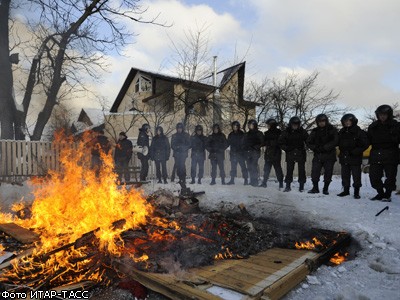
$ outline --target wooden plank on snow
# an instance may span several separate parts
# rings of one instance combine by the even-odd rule
[[[14,223],[3,223],[5,224],[0,224],[0,231],[2,231],[11,236],[22,243],[27,244],[33,243],[34,242],[38,240],[38,235],[35,233],[18,225]]]
[[[170,274],[157,274],[138,271],[133,268],[129,268],[132,272],[127,271],[133,278],[149,288],[174,299],[210,299],[210,293],[204,290],[211,286],[226,288],[234,291],[243,295],[243,299],[279,299],[304,279],[309,272],[308,265],[308,260],[316,261],[321,254],[309,251],[304,251],[289,249],[271,249],[261,253],[250,257],[250,258],[238,260],[228,260],[216,261],[215,265],[189,269],[184,281]],[[203,284],[193,284],[189,285],[186,283],[198,281]]]
[[[170,298],[180,300],[192,299],[213,300],[221,300],[221,298],[210,293],[205,290],[189,284],[177,278],[171,274],[162,274],[150,273],[137,270],[135,268],[131,268],[126,265],[120,262],[117,267],[119,269],[125,274],[129,275],[129,276],[150,289]]]

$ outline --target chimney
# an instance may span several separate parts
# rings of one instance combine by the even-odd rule
[[[216,123],[220,123],[221,121],[221,110],[219,89],[217,86],[217,56],[213,56],[213,85],[215,88],[213,96],[214,100],[213,118],[213,122]]]
[[[213,84],[216,88],[217,84],[217,56],[213,56],[213,63],[214,67],[213,74]]]

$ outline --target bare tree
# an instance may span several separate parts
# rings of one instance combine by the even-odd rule
[[[74,1],[64,0],[57,1],[47,0],[31,0],[30,5],[41,14],[39,19],[31,24],[37,43],[36,53],[31,60],[30,68],[25,88],[25,92],[22,103],[22,109],[16,113],[11,114],[14,118],[9,120],[2,119],[7,126],[12,128],[14,122],[16,138],[24,138],[28,113],[31,106],[34,93],[40,90],[45,96],[44,104],[38,116],[31,138],[33,140],[39,140],[50,117],[54,108],[60,102],[60,93],[64,87],[67,92],[85,87],[84,77],[90,76],[96,79],[98,68],[105,68],[104,61],[102,55],[114,49],[119,50],[123,46],[127,44],[132,36],[122,21],[126,19],[133,22],[154,23],[156,19],[144,20],[141,16],[147,11],[139,5],[140,0],[124,0],[117,2],[109,0]],[[5,35],[2,30],[0,35]],[[11,1],[1,1],[5,3]]]
[[[169,97],[158,99],[154,99],[147,101],[146,110],[140,110],[138,107],[133,109],[149,124],[153,131],[159,126],[163,126],[164,132],[165,135],[169,135],[175,128],[177,117],[176,111],[174,107],[174,102],[170,101]]]
[[[174,108],[175,111],[183,110],[184,115],[183,122],[188,129],[192,124],[202,123],[209,127],[211,121],[209,117],[212,110],[221,110],[214,100],[214,94],[217,88],[210,85],[198,83],[199,80],[208,76],[212,72],[210,67],[212,60],[212,56],[210,55],[208,25],[203,25],[195,29],[191,29],[185,32],[184,39],[177,41],[171,38],[171,43],[174,54],[172,63],[176,66],[176,72],[182,80],[182,89],[175,92],[176,104]]]
[[[104,113],[104,118],[105,130],[112,138],[115,143],[117,143],[119,136],[120,131],[127,132],[134,128],[136,124],[140,119],[140,115],[135,112],[129,111],[125,111],[121,113]]]
[[[55,133],[61,131],[67,134],[71,134],[72,116],[73,115],[71,111],[67,106],[63,104],[60,104],[55,107],[51,116],[48,123],[48,127],[45,135],[50,139],[52,139],[53,138]]]
[[[258,101],[260,101],[263,90],[263,86],[258,84],[254,82],[250,82],[246,87],[244,94],[241,95],[239,91],[239,86],[230,86],[229,92],[223,94],[220,99],[221,111],[223,118],[227,123],[225,126],[230,124],[234,121],[242,120],[241,121],[242,128],[245,132],[247,128],[246,125],[250,119],[254,118],[256,114],[256,107],[262,103]]]
[[[276,118],[281,127],[284,128],[291,116],[297,116],[301,119],[303,124],[306,129],[310,129],[313,124],[316,114],[323,113],[327,114],[333,121],[347,111],[347,107],[342,107],[337,104],[337,100],[339,95],[332,90],[328,90],[324,87],[320,87],[318,83],[318,72],[313,72],[312,74],[302,79],[298,74],[288,74],[283,80],[273,79],[266,79],[259,85],[255,85],[253,89],[252,96],[256,102],[261,103],[258,113],[258,121],[265,121],[268,117],[272,117]]]

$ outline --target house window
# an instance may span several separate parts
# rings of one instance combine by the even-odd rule
[[[142,75],[140,75],[137,80],[135,84],[135,91],[136,93],[141,92],[148,92],[152,91],[152,83],[151,79]]]

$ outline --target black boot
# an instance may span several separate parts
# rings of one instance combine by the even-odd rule
[[[282,189],[283,187],[283,181],[280,181],[279,184],[279,189]]]
[[[370,200],[374,201],[379,200],[379,201],[383,199],[384,198],[384,194],[385,194],[383,189],[384,188],[380,189],[377,190],[378,194],[372,198]]]
[[[189,183],[191,184],[195,184],[195,178],[192,178],[191,182]]]
[[[313,182],[313,188],[307,192],[311,194],[316,194],[320,192],[319,190],[318,183],[319,182]]]
[[[159,181],[156,183],[161,184],[162,183],[161,178],[157,180]]]
[[[383,196],[382,202],[391,202],[391,198],[392,190],[388,189],[386,189],[386,191]]]
[[[338,194],[337,195],[337,196],[342,197],[350,195],[350,188],[348,187],[344,187],[342,192]]]
[[[330,183],[329,182],[325,182],[324,185],[323,190],[323,194],[325,195],[329,195],[329,191],[328,191]]]
[[[222,185],[226,185],[225,180],[225,178],[221,178],[221,183]]]
[[[246,177],[244,180],[244,185],[246,185],[244,186],[249,185],[248,180]]]
[[[254,187],[258,187],[258,180],[252,180],[250,183],[250,185]]]
[[[212,178],[212,180],[210,184],[211,185],[215,185],[216,183],[215,178]]]
[[[198,182],[196,183],[201,184],[202,184],[201,179],[202,178],[198,178]]]
[[[358,192],[360,192],[360,188],[359,187],[355,187],[354,190],[354,199],[358,199],[362,198],[360,197],[360,193]]]
[[[230,181],[226,184],[230,185],[234,185],[235,184],[234,179],[234,177],[231,177]]]
[[[263,187],[266,188],[267,186],[267,182],[268,181],[264,180],[263,181],[260,185],[259,187]]]
[[[304,191],[304,183],[300,183],[299,186],[299,191],[302,192]]]
[[[291,184],[290,183],[286,183],[286,188],[285,186],[284,192],[288,192],[291,191]]]

